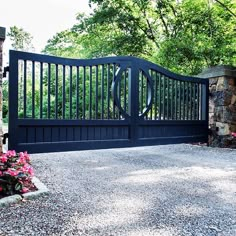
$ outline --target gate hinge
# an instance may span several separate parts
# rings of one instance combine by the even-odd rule
[[[9,133],[4,133],[4,134],[0,136],[3,138],[2,143],[5,144],[6,144],[6,139],[9,138]]]
[[[7,67],[4,67],[3,76],[3,78],[6,78],[6,73],[9,72],[9,66],[5,66]]]

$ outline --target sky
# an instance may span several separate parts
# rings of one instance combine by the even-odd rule
[[[33,36],[33,44],[36,50],[36,52],[40,52],[44,47],[48,39],[52,38],[56,33],[69,28],[76,22],[76,14],[79,12],[89,12],[88,0],[0,0],[1,11],[0,16],[0,26],[5,27],[8,32],[10,26],[16,26],[22,28]],[[7,38],[4,44],[4,57],[7,57],[8,51],[10,48],[10,42]]]

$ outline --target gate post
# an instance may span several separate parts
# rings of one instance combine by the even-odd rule
[[[221,147],[236,148],[236,72],[236,67],[231,66],[227,66],[221,65],[222,66],[217,66],[206,69],[200,74],[198,76],[209,80],[209,90],[210,94],[209,105],[209,123],[211,131],[211,135],[208,143],[212,146]]]
[[[0,153],[4,152],[3,151],[2,140],[1,136],[3,135],[3,131],[2,112],[2,103],[3,99],[2,94],[2,87],[3,71],[3,43],[5,39],[6,35],[6,29],[4,27],[0,27]]]

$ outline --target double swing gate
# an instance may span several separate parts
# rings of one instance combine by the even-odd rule
[[[125,147],[190,142],[207,142],[208,134],[208,81],[203,79],[178,75],[147,61],[133,57],[111,57],[87,60],[70,59],[10,50],[9,81],[9,149],[20,151],[26,150],[31,153],[43,152]]]

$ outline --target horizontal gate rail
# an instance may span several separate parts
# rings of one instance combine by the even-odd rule
[[[94,59],[73,59],[16,51],[10,51],[9,82],[9,148],[19,151],[40,152],[75,150],[118,147],[189,142],[207,142],[208,134],[208,80],[200,78],[178,75],[148,61],[133,57],[110,57]]]

